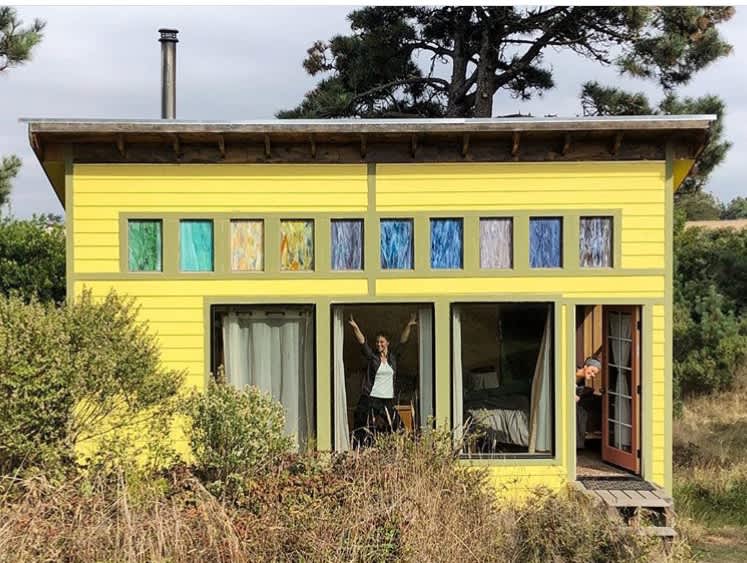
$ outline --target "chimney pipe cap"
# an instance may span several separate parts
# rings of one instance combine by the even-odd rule
[[[174,42],[174,43],[178,42],[177,35],[179,30],[167,28],[162,28],[158,30],[160,34],[159,42]]]

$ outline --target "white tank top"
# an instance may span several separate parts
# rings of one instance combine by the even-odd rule
[[[394,372],[391,365],[382,361],[376,373],[374,383],[369,396],[383,399],[392,399],[394,395],[393,380]]]

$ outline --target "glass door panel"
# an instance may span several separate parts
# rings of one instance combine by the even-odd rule
[[[640,348],[639,311],[638,307],[604,307],[605,351],[603,357],[603,366],[605,386],[603,415],[606,422],[603,437],[603,459],[637,473],[639,472],[640,461],[638,457],[639,413],[639,354]]]

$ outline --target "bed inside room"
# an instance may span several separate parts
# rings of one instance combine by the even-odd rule
[[[464,455],[525,454],[551,455],[553,446],[552,426],[553,416],[553,324],[551,303],[481,303],[455,305],[452,312],[452,354],[455,433],[464,435]]]

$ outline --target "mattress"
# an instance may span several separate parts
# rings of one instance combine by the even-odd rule
[[[471,428],[484,436],[489,443],[509,444],[528,447],[529,443],[529,399],[525,395],[496,395],[465,398],[464,412]]]

